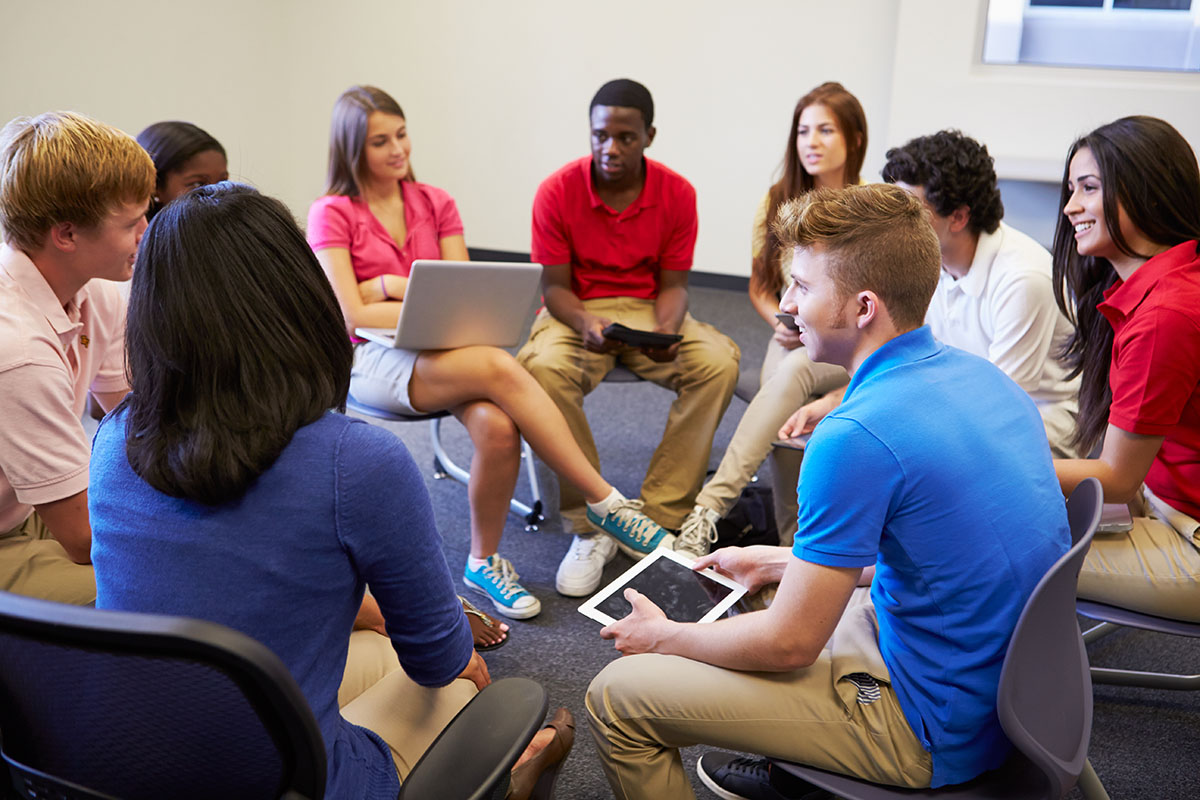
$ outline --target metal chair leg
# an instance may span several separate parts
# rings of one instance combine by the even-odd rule
[[[1109,796],[1100,780],[1096,774],[1089,760],[1085,762],[1084,769],[1079,778],[1077,785],[1086,800],[1110,800]]]
[[[1116,631],[1120,627],[1112,623],[1106,622],[1101,622],[1096,625],[1082,632],[1082,637],[1085,644],[1089,644],[1103,637]]]
[[[526,530],[537,530],[544,519],[539,483],[531,450],[527,442],[522,439],[522,454],[530,484],[533,497],[532,507],[514,498],[510,502],[510,513],[520,517],[526,522]],[[446,452],[440,438],[440,423],[444,417],[437,417],[430,420],[430,428],[431,442],[434,453],[434,478],[450,478],[465,485],[469,483],[469,472],[456,464]]]

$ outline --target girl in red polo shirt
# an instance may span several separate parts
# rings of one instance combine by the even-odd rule
[[[499,613],[522,620],[540,613],[540,602],[518,583],[518,573],[497,551],[520,463],[519,436],[523,436],[546,464],[580,489],[602,523],[630,527],[659,527],[640,511],[640,502],[626,499],[597,473],[576,444],[561,413],[532,376],[502,349],[484,346],[414,353],[363,341],[356,345],[350,391],[358,401],[398,413],[417,414],[449,409],[465,425],[475,447],[469,482],[471,549],[463,580],[470,587],[487,594]],[[333,113],[326,194],[310,207],[307,238],[331,281],[351,334],[356,327],[395,327],[413,261],[420,259],[468,260],[462,225],[454,200],[442,189],[415,181],[409,158],[411,150],[404,113],[394,99],[376,87],[353,86],[338,98]]]
[[[1200,171],[1192,149],[1178,131],[1159,118],[1126,117],[1098,128],[1070,147],[1062,194],[1062,210],[1054,240],[1055,291],[1060,305],[1077,326],[1065,355],[1081,378],[1077,441],[1083,452],[1104,441],[1099,459],[1055,461],[1063,491],[1068,494],[1084,477],[1095,476],[1102,482],[1107,502],[1129,502],[1144,488],[1146,508],[1129,533],[1097,535],[1079,578],[1078,596],[1161,616],[1200,622],[1200,415],[1200,203]]]

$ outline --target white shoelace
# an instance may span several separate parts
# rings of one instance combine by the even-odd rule
[[[575,536],[570,549],[570,554],[572,558],[583,561],[589,560],[597,545],[597,538],[604,534],[593,534],[589,536]]]
[[[704,514],[694,514],[687,517],[682,525],[676,545],[676,549],[682,549],[696,551],[709,549],[709,543],[715,543],[718,537],[715,524],[711,523]]]
[[[648,544],[661,529],[659,525],[652,520],[641,511],[644,504],[642,500],[635,500],[626,499],[615,502],[610,508],[608,513],[639,543]]]
[[[513,567],[510,561],[502,557],[497,557],[494,562],[490,562],[483,570],[483,575],[496,585],[506,599],[524,590],[517,582],[520,576]]]

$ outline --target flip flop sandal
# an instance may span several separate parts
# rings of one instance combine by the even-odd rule
[[[512,633],[511,628],[506,634],[505,638],[491,644],[485,644],[477,641],[477,631],[481,632],[485,629],[494,629],[498,626],[496,621],[465,598],[460,595],[459,597],[471,627],[475,650],[482,652],[494,650],[507,643]]]

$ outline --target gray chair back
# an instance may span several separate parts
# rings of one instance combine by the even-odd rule
[[[1103,497],[1101,486],[1095,478],[1088,478],[1078,486],[1066,503],[1073,545],[1051,568],[1034,589],[1016,625],[1001,674],[997,702],[998,716],[1006,734],[1023,757],[1029,760],[1049,783],[1047,797],[1060,798],[1074,785],[1086,763],[1093,716],[1092,689],[1086,653],[1075,614],[1075,596],[1078,573],[1099,522]]]

